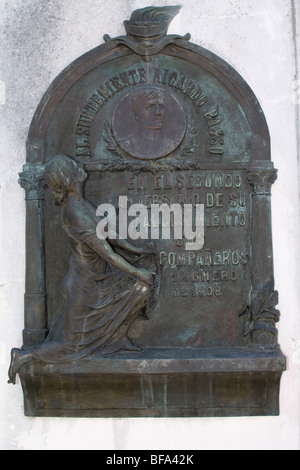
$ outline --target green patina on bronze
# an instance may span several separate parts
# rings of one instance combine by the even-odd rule
[[[53,83],[44,96],[33,119],[27,142],[27,162],[20,176],[20,183],[26,191],[27,218],[25,315],[24,344],[22,349],[13,349],[9,373],[11,383],[19,373],[24,392],[25,412],[27,416],[142,416],[157,417],[278,415],[279,411],[279,387],[285,361],[278,344],[276,324],[279,320],[278,295],[274,284],[271,217],[271,187],[278,176],[270,157],[270,138],[264,114],[252,90],[231,66],[210,52],[190,42],[190,36],[167,35],[168,25],[181,7],[148,7],[134,12],[125,25],[127,35],[111,39],[105,34],[105,43],[76,60]],[[185,240],[133,240],[109,239],[102,242],[96,235],[96,208],[103,202],[118,207],[119,196],[127,196],[129,205],[140,203],[150,208],[152,204],[203,204],[205,208],[205,243],[201,251],[185,250]]]

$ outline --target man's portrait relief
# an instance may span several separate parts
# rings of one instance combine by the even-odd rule
[[[160,158],[166,156],[176,149],[183,139],[186,129],[186,119],[184,111],[177,98],[170,93],[158,87],[144,86],[135,91],[128,94],[121,100],[116,108],[113,118],[113,131],[116,139],[121,148],[134,157],[147,160]]]

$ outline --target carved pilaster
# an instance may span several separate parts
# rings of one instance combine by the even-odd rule
[[[23,332],[23,337],[24,345],[32,345],[39,344],[43,342],[47,334],[45,279],[44,240],[44,210],[43,205],[45,180],[44,179],[44,169],[43,165],[37,164],[28,164],[23,167],[23,172],[19,174],[20,178],[18,183],[25,189],[26,209],[26,278],[25,301],[25,328]]]
[[[247,315],[247,321],[245,329],[245,336],[250,336],[253,345],[262,347],[273,348],[277,346],[277,330],[274,324],[279,321],[279,311],[275,308],[278,303],[278,292],[274,290],[273,263],[273,257],[271,219],[271,188],[277,178],[277,170],[273,169],[253,169],[248,172],[248,181],[253,186],[252,207],[253,222],[252,227],[252,288],[251,303],[244,313]]]

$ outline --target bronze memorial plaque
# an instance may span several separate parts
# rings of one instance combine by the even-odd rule
[[[44,96],[32,121],[27,142],[27,161],[20,176],[20,183],[26,192],[27,217],[25,319],[22,348],[12,350],[8,381],[15,384],[18,373],[24,392],[25,414],[31,416],[91,417],[194,417],[278,415],[280,379],[285,367],[285,358],[279,349],[276,324],[279,320],[278,294],[274,287],[271,220],[271,187],[278,175],[271,161],[269,132],[263,112],[252,90],[232,67],[210,52],[190,42],[190,36],[166,35],[169,24],[181,7],[148,7],[133,12],[129,21],[124,22],[127,34],[113,39],[105,35],[105,43],[79,58],[57,77]]]

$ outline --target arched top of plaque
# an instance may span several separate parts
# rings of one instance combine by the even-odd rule
[[[88,166],[97,164],[99,169],[125,170],[130,164],[133,169],[154,167],[180,169],[204,168],[212,165],[229,164],[249,165],[251,161],[270,161],[270,138],[265,118],[257,99],[251,89],[240,75],[228,64],[211,52],[190,42],[190,35],[167,35],[168,25],[182,7],[170,6],[166,7],[149,7],[133,11],[130,20],[124,22],[127,35],[114,38],[104,35],[105,43],[85,54],[70,65],[55,79],[41,100],[30,127],[27,145],[27,163],[42,164],[56,154],[69,154]]]

